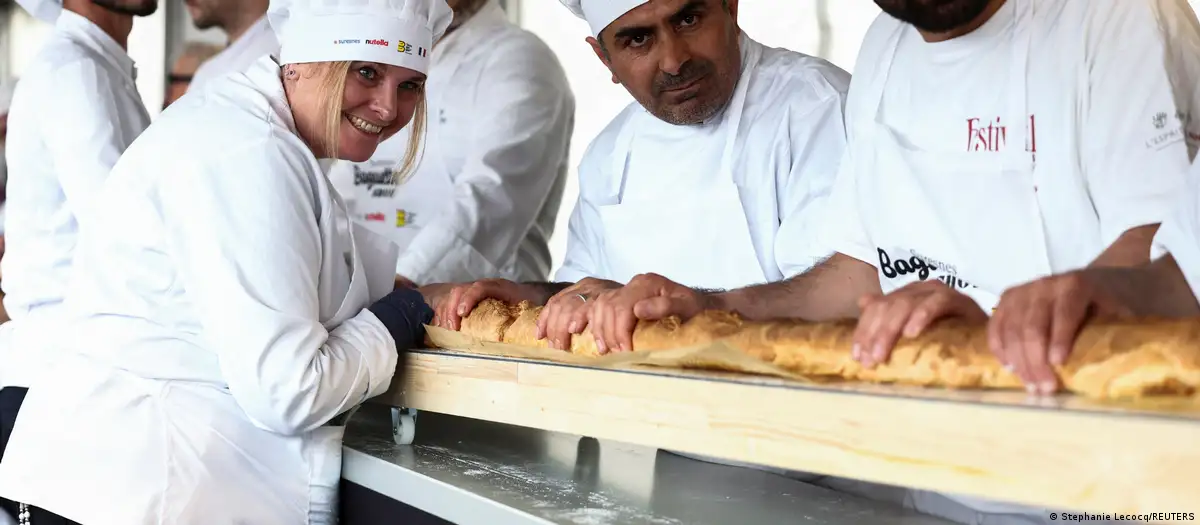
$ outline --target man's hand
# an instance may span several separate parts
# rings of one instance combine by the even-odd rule
[[[1010,289],[1003,294],[988,327],[989,346],[997,358],[1021,378],[1030,393],[1050,395],[1058,391],[1059,383],[1052,365],[1063,365],[1071,351],[1076,337],[1084,322],[1091,316],[1120,317],[1131,315],[1132,311],[1101,285],[1101,272],[1085,270],[1045,278]]]
[[[858,301],[861,313],[854,337],[853,357],[866,367],[871,368],[887,361],[894,346],[901,336],[911,338],[919,335],[934,322],[943,318],[956,317],[983,322],[988,319],[987,314],[969,297],[936,280],[912,283],[886,295],[865,295]]]
[[[548,300],[537,321],[537,339],[548,339],[552,347],[561,350],[569,350],[572,336],[583,332],[588,325],[591,302],[605,291],[621,288],[620,283],[588,277],[556,294]]]
[[[655,320],[674,315],[686,320],[706,309],[713,308],[713,302],[706,294],[674,282],[656,274],[643,274],[635,277],[624,287],[603,293],[593,301],[590,314],[591,331],[596,340],[598,349],[602,354],[612,351],[633,351],[632,336],[639,320]]]
[[[451,285],[449,290],[431,291],[432,298],[426,295],[427,301],[433,306],[435,313],[433,324],[442,328],[456,331],[460,329],[461,319],[469,314],[479,302],[486,298],[493,298],[513,305],[525,300],[538,304],[544,300],[543,294],[538,288],[502,279],[488,279],[466,284]],[[425,293],[426,287],[421,292]]]

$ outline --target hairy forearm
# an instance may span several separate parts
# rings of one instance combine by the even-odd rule
[[[1090,264],[1089,268],[1118,267],[1130,267],[1144,265],[1150,262],[1149,256],[1153,239],[1159,228],[1159,223],[1130,229],[1124,233]]]
[[[745,318],[752,320],[762,320],[776,318],[797,318],[815,321],[824,321],[858,317],[857,300],[864,295],[881,292],[877,274],[873,266],[839,253],[834,255],[803,274],[784,281],[713,294],[710,296],[713,309],[736,311]]]
[[[1149,264],[1133,268],[1100,268],[1085,270],[1094,274],[1095,279],[1106,291],[1132,310],[1135,315],[1155,317],[1187,317],[1200,315],[1200,306],[1173,256],[1168,255]]]
[[[537,304],[544,305],[548,302],[550,298],[575,283],[532,282],[524,282],[520,284],[529,290],[538,297]]]

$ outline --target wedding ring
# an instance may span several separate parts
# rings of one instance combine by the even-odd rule
[[[585,295],[581,294],[575,294],[585,303],[587,303],[588,299]]]

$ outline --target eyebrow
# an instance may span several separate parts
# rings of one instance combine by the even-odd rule
[[[669,19],[673,21],[677,21],[695,12],[700,11],[707,7],[705,0],[691,0],[670,17]],[[631,38],[649,33],[653,33],[655,27],[651,26],[633,26],[622,28],[615,32],[613,36],[614,40],[624,38]]]

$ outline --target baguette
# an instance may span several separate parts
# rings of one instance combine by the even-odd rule
[[[1021,389],[1024,385],[989,351],[985,325],[952,320],[937,323],[919,337],[899,339],[888,361],[872,369],[863,368],[852,356],[852,340],[856,325],[854,320],[820,323],[791,320],[750,322],[731,312],[707,311],[684,323],[674,317],[656,321],[639,321],[633,335],[634,350],[653,351],[704,346],[718,341],[744,354],[801,376],[949,388]],[[1094,322],[1084,327],[1067,362],[1055,370],[1067,390],[1094,398],[1133,398],[1157,395],[1194,395],[1200,388],[1200,320],[1144,320]],[[536,339],[536,322],[543,308],[524,303],[514,306],[486,299],[462,321],[462,332],[482,340],[549,349],[548,341]],[[571,338],[571,353],[583,356],[600,356],[590,329]]]

